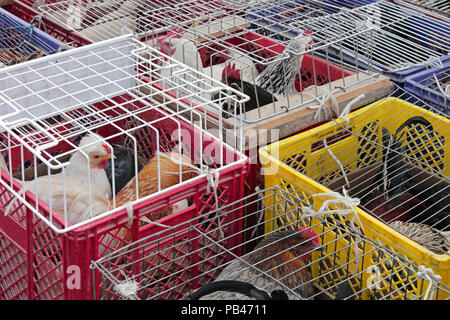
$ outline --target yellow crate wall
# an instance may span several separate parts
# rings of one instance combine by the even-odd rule
[[[439,173],[442,179],[448,180],[449,143],[444,142],[450,134],[450,123],[447,119],[402,100],[394,98],[387,98],[359,110],[347,116],[349,124],[343,119],[339,119],[260,149],[261,164],[265,172],[265,188],[277,186],[298,196],[315,207],[320,208],[324,200],[330,197],[310,198],[312,194],[331,192],[331,190],[316,181],[326,182],[341,176],[340,170],[336,170],[337,164],[326,149],[322,148],[311,152],[311,147],[317,142],[343,131],[344,126],[355,134],[328,146],[344,167],[347,174],[359,167],[363,167],[367,164],[359,158],[358,150],[348,147],[354,144],[358,138],[354,137],[364,133],[374,141],[366,154],[374,159],[381,159],[381,129],[379,122],[393,134],[404,121],[413,116],[420,116],[430,121],[434,129],[438,134],[431,137],[422,135],[414,140],[419,142],[414,148],[427,148],[423,154],[412,158],[410,162],[420,166],[429,172]],[[450,263],[449,255],[438,255],[410,240],[359,208],[356,208],[364,227],[364,235],[390,250],[397,253],[407,260],[414,264],[429,267],[442,277],[442,281],[446,286],[450,285],[449,267]],[[288,222],[292,222],[297,217],[291,217],[291,221],[272,221],[266,225],[266,232],[278,229]],[[266,222],[273,218],[273,213],[267,212]],[[444,299],[449,296],[441,291],[439,299]],[[409,156],[414,154],[409,147],[405,153]],[[430,165],[424,165],[418,161],[426,159]],[[407,293],[411,298],[416,293],[412,291]],[[320,171],[325,172],[322,177]]]

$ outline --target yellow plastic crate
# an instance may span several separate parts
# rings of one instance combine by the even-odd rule
[[[383,157],[383,127],[393,134],[409,118],[419,116],[432,124],[432,130],[427,126],[407,126],[401,130],[404,150],[404,163],[408,165],[408,170],[415,170],[419,175],[426,175],[426,180],[448,184],[450,149],[449,137],[450,122],[447,118],[426,110],[401,99],[388,97],[351,113],[344,118],[340,118],[318,127],[264,147],[259,150],[261,164],[264,170],[266,188],[277,186],[295,195],[319,209],[325,201],[335,199],[331,196],[314,196],[314,195],[336,191],[342,193],[343,184],[348,190],[364,184],[369,172],[379,172],[374,168],[380,168]],[[431,268],[435,274],[440,275],[442,284],[449,286],[450,282],[449,266],[450,254],[436,254],[392,229],[383,221],[373,216],[359,206],[354,208],[360,218],[365,236],[408,261],[415,267],[422,266]],[[291,224],[292,220],[299,219],[300,214],[278,219],[273,211],[267,211],[265,218],[265,233]],[[402,297],[408,299],[414,296],[417,287],[410,286],[407,294]],[[328,209],[340,209],[341,205],[330,203]],[[448,299],[448,293],[440,292],[438,299]],[[320,284],[326,287],[334,284],[331,276],[329,282]],[[266,202],[278,201],[274,198],[267,198]],[[408,279],[398,279],[399,285]],[[327,248],[327,250],[338,250],[338,248]],[[339,218],[345,223],[346,217]],[[351,184],[345,184],[346,178]],[[341,235],[344,243],[346,237]],[[338,258],[334,263],[340,263]]]

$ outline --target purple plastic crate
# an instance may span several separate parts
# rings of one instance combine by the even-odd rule
[[[445,113],[448,115],[450,110],[450,55],[446,55],[442,60],[443,62],[443,66],[434,68],[421,72],[409,77],[405,81],[405,89],[409,92],[420,98],[427,103]]]
[[[44,56],[58,52],[60,50],[67,50],[69,47],[53,37],[38,29],[34,24],[30,24],[0,7],[0,63],[7,65],[20,62],[30,58],[32,54],[36,57],[40,56]]]

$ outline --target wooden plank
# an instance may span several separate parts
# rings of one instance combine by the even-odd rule
[[[351,110],[367,105],[383,98],[391,94],[394,90],[394,86],[388,77],[380,76],[379,77],[369,78],[359,83],[353,87],[349,87],[344,91],[334,94],[338,106],[338,110],[333,110],[330,98],[326,101],[322,109],[320,118],[315,118],[316,109],[309,109],[308,106],[314,106],[319,104],[314,101],[298,108],[253,124],[245,124],[244,129],[244,135],[249,135],[251,131],[265,130],[269,131],[274,129],[278,130],[278,137],[281,139],[322,121],[325,121],[338,116],[350,101],[362,94],[366,96],[352,106]],[[324,95],[329,85],[325,85],[318,89],[319,97]],[[340,87],[341,81],[332,82],[332,89]],[[272,135],[268,135],[268,144]],[[269,107],[274,108],[271,104]]]
[[[268,143],[273,142],[271,130],[277,130],[276,134],[273,135],[273,139],[281,139],[320,122],[335,118],[340,114],[350,101],[362,94],[366,96],[353,105],[351,110],[367,105],[390,95],[394,90],[394,86],[389,78],[381,75],[369,77],[363,74],[355,75],[346,77],[345,82],[346,89],[338,91],[334,96],[337,102],[338,110],[333,110],[330,99],[326,101],[322,109],[320,118],[315,118],[316,109],[309,109],[308,106],[313,106],[319,104],[315,101],[302,106],[254,123],[243,123],[242,129],[246,138],[245,143],[245,150],[249,150],[250,147],[254,147],[254,141],[250,142],[248,137],[253,136],[260,131],[267,131],[267,140],[263,143]],[[311,87],[304,91],[316,94],[320,97],[326,94],[331,87],[331,90],[344,87],[343,79],[318,87]],[[227,136],[233,136],[232,130],[238,126],[239,122],[232,119],[224,119],[223,123],[223,127]],[[186,110],[193,107],[180,101],[176,103],[168,103],[166,106],[173,110],[179,110],[183,105],[186,106]],[[219,127],[217,119],[212,117],[208,116],[207,123],[207,129],[216,129]],[[260,107],[262,115],[269,115],[273,114],[273,103],[265,106]],[[303,103],[299,94],[290,98],[291,105]],[[167,103],[167,98],[161,97],[155,94],[154,99],[162,103]],[[283,111],[282,106],[286,104],[285,100],[281,99],[277,103],[276,108]],[[140,90],[147,94],[157,92],[153,90],[144,87]],[[205,105],[206,109],[211,112],[217,114],[218,110],[210,106]],[[249,118],[254,117],[258,110],[253,110],[246,113]],[[310,95],[304,95],[305,98],[311,99]],[[200,101],[193,100],[194,105]]]

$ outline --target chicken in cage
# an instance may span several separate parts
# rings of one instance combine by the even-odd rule
[[[343,211],[322,212],[317,208],[281,188],[275,187],[257,192],[258,209],[251,213],[259,223],[247,227],[254,234],[247,239],[245,227],[242,231],[242,242],[238,243],[214,241],[213,229],[205,230],[204,225],[207,220],[193,220],[174,226],[164,226],[156,233],[95,261],[91,265],[92,270],[101,274],[96,285],[100,299],[191,299],[228,300],[232,299],[283,300],[401,300],[441,299],[447,297],[449,288],[440,281],[440,275],[431,269],[416,264],[364,236],[364,226],[353,223],[351,217]],[[309,215],[264,234],[265,224],[273,222],[266,218],[271,211],[281,215],[297,215],[301,213]],[[233,209],[246,208],[252,204],[251,197],[243,197]],[[242,249],[249,243],[255,243],[250,250]]]
[[[74,264],[84,270],[92,254],[98,257],[146,234],[150,226],[160,220],[172,223],[203,214],[239,198],[247,168],[248,159],[239,149],[214,136],[201,114],[185,101],[186,97],[201,96],[203,91],[223,90],[227,87],[193,70],[188,70],[174,60],[166,59],[157,51],[127,35],[115,39],[69,50],[29,62],[26,67],[18,66],[0,71],[2,90],[0,95],[1,159],[0,202],[2,226],[19,224],[21,228],[2,228],[0,253],[2,278],[0,296],[8,298],[46,299],[60,297],[85,298],[89,296],[90,287],[88,274],[82,291],[64,287],[65,266]],[[175,74],[169,78],[162,78],[158,70],[166,65],[183,70],[183,74]],[[6,262],[13,256],[21,262],[21,267],[9,269]],[[31,253],[22,245],[23,238],[36,245]],[[235,100],[237,105],[246,99],[238,95],[221,97]],[[219,107],[209,100],[204,99],[203,106]],[[35,271],[26,269],[27,262],[36,264]],[[24,296],[30,287],[35,296]],[[169,93],[177,90],[177,99]],[[16,272],[24,276],[18,282]]]
[[[65,44],[47,34],[36,28],[32,23],[31,25],[11,14],[2,8],[0,8],[0,68],[20,63],[58,52],[66,48]]]
[[[450,55],[447,55],[443,63],[443,66],[429,69],[425,71],[417,73],[405,79],[405,89],[423,100],[437,109],[447,114],[448,116],[450,109],[450,104],[449,100],[450,96],[450,87],[449,83],[450,75]]]
[[[393,95],[318,127],[260,149],[260,154],[265,172],[265,183],[267,187],[278,186],[308,201],[322,201],[314,198],[316,194],[332,194],[344,190],[350,197],[359,199],[355,204],[363,224],[370,226],[366,231],[366,236],[389,247],[391,251],[398,251],[417,263],[428,267],[437,266],[445,270],[449,262],[448,253],[448,239],[450,228],[450,213],[448,175],[448,138],[449,122],[446,116],[430,106],[426,110],[414,104],[419,99],[398,87]],[[275,229],[290,222],[283,217],[275,220],[274,226],[267,225],[268,230]],[[449,284],[449,274],[445,271],[441,275],[445,284]]]
[[[370,28],[345,30],[336,25],[334,37],[328,38],[322,36],[319,28],[310,30],[310,27],[296,28],[288,27],[289,31],[279,29],[276,36],[265,36],[265,31],[272,30],[270,26],[258,25],[265,17],[250,12],[247,5],[243,6],[233,2],[227,3],[215,1],[153,1],[150,6],[148,2],[137,0],[130,0],[113,4],[104,2],[94,2],[71,4],[66,1],[58,1],[39,6],[39,10],[48,18],[65,25],[91,41],[97,41],[111,38],[123,32],[132,32],[141,40],[179,61],[245,94],[250,97],[241,111],[228,101],[221,101],[223,118],[242,113],[244,123],[251,124],[277,116],[284,116],[288,110],[307,105],[325,104],[328,95],[350,91],[358,86],[367,85],[375,75],[370,68],[363,70],[347,63],[340,57],[336,57],[317,51],[345,38],[353,39],[358,35],[369,36]],[[92,20],[93,24],[88,27],[81,22],[87,20]],[[93,10],[90,6],[99,5],[103,10]],[[69,6],[80,7],[74,12],[69,10]],[[208,96],[212,99],[218,98],[216,93]],[[256,1],[254,6],[262,5],[266,3]],[[120,27],[115,27],[123,18],[127,22],[120,22]],[[277,6],[275,2],[269,2],[273,6]],[[220,115],[212,114],[215,119]]]
[[[250,14],[257,26],[266,26],[279,31],[288,32],[292,30],[301,30],[307,27],[313,30],[316,36],[336,43],[322,50],[326,55],[343,61],[359,68],[367,68],[377,72],[382,72],[400,85],[404,82],[405,77],[428,66],[440,64],[440,58],[449,53],[449,28],[447,20],[437,20],[420,11],[408,9],[400,3],[384,0],[379,1],[367,0],[358,0],[334,1],[330,0],[316,1],[287,1],[282,11],[277,5],[271,2],[262,4],[250,9]],[[350,34],[352,30],[360,33],[353,38],[347,37],[336,38],[336,34],[345,33]],[[267,36],[278,36],[276,32],[266,31]],[[266,17],[258,23],[261,16]],[[369,28],[370,32],[362,32]]]

